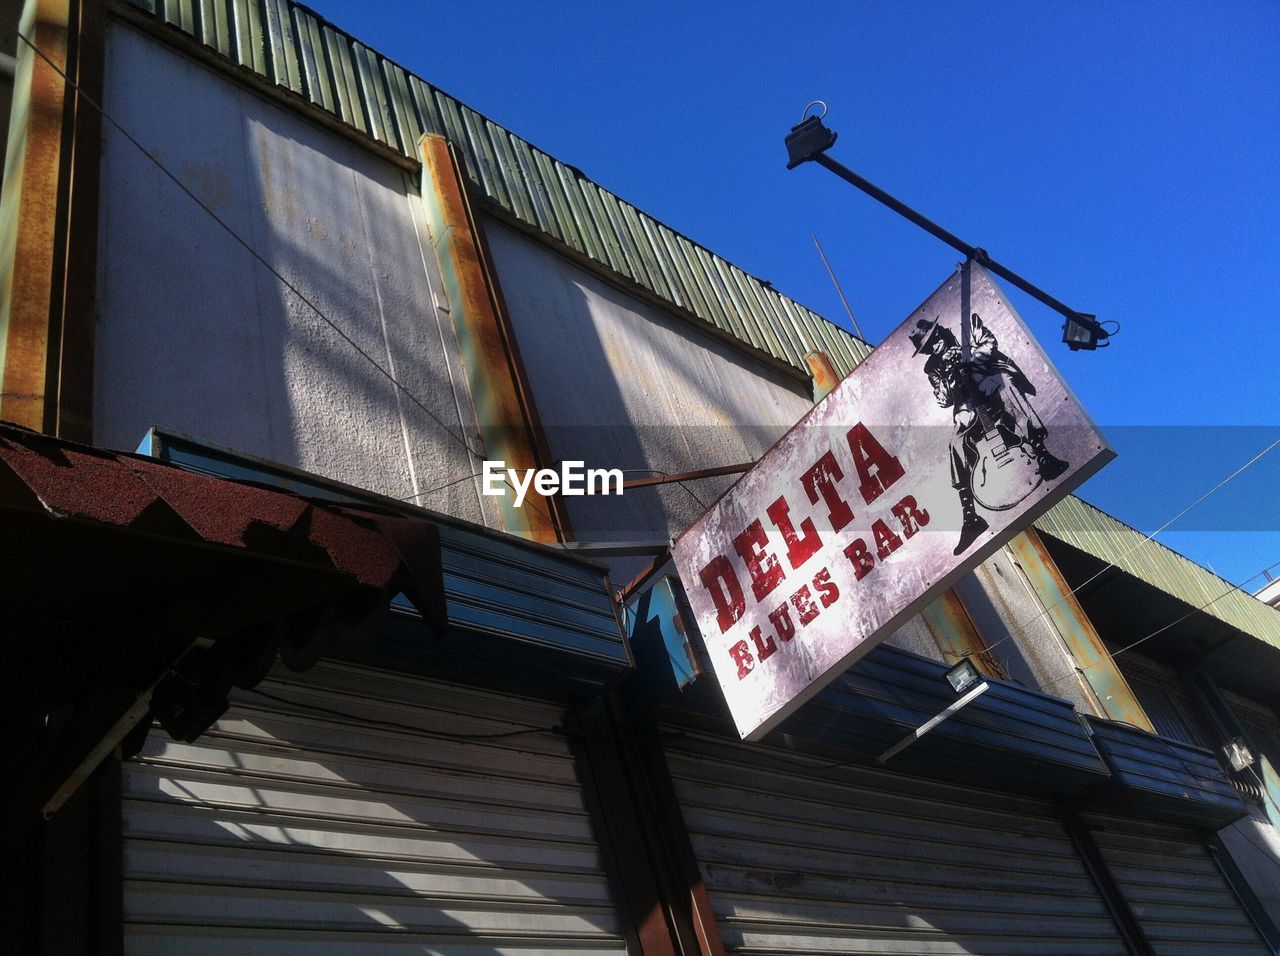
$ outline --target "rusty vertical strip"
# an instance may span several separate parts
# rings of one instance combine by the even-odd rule
[[[62,437],[85,442],[93,441],[92,412],[93,405],[99,199],[101,163],[102,122],[100,113],[86,98],[102,103],[106,13],[102,0],[77,0],[72,29],[74,44],[74,77],[80,91],[69,90],[67,137],[67,222],[65,235],[61,321],[51,323],[49,388],[53,406],[52,431]]]
[[[925,608],[921,615],[949,665],[966,657],[970,658],[982,673],[997,679],[1004,679],[1008,677],[993,655],[986,650],[986,644],[958,593],[950,587],[937,599]]]
[[[629,952],[641,956],[675,956],[676,952],[654,873],[651,841],[646,839],[636,793],[619,750],[619,741],[606,699],[597,699],[579,709],[575,715],[578,731],[569,737],[588,809],[612,889],[623,914]]]
[[[804,360],[810,372],[813,401],[816,403],[826,396],[841,381],[842,377],[836,369],[827,353],[819,349],[815,349],[804,355]]]
[[[1157,732],[1090,621],[1035,531],[1029,528],[1007,544],[1025,577],[1069,649],[1077,668],[1102,705],[1105,717],[1130,724],[1152,733]]]
[[[694,956],[725,956],[725,950],[712,902],[703,880],[700,866],[688,832],[662,744],[655,732],[652,739],[641,742],[633,751],[653,809],[666,855],[669,875],[672,882],[672,914],[681,953]],[[687,938],[691,929],[694,938]],[[651,734],[657,728],[649,727]]]
[[[527,469],[542,467],[548,462],[539,460],[536,419],[519,364],[513,336],[502,311],[475,218],[467,199],[464,175],[448,139],[428,133],[418,143],[423,165],[423,190],[431,189],[427,204],[434,248],[445,284],[471,397],[484,440],[486,458],[503,460],[508,468]],[[505,531],[541,542],[560,541],[564,526],[559,504],[530,489],[523,506],[516,509],[511,489],[497,501]]]
[[[509,370],[518,401],[523,412],[529,440],[532,444],[533,459],[540,467],[551,467],[555,461],[537,407],[536,399],[522,359],[517,338],[510,320],[497,271],[493,267],[493,258],[485,231],[478,219],[473,223],[480,252],[480,260],[495,307],[495,315],[509,358]],[[573,540],[573,533],[569,515],[563,499],[556,496],[543,499],[550,517],[562,540]]]
[[[0,343],[0,417],[40,431],[51,429],[50,396],[47,389],[50,328],[54,315],[61,313],[61,296],[55,292],[62,265],[57,252],[66,88],[63,78],[21,41],[17,46],[18,65],[10,123],[3,198],[0,202],[3,274],[0,278]],[[28,0],[18,28],[60,69],[68,69],[68,0]]]

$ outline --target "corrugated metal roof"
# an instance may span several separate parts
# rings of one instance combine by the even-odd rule
[[[726,334],[806,373],[803,355],[814,348],[825,351],[842,374],[848,374],[870,351],[868,344],[597,185],[572,166],[566,165],[367,47],[305,7],[285,0],[128,0],[135,7],[172,26],[232,62],[293,93],[382,144],[417,160],[416,144],[424,131],[446,136],[460,149],[467,173],[481,195],[513,217],[586,256]]]
[[[1280,610],[1271,607],[1187,558],[1155,541],[1144,542],[1145,535],[1075,496],[1070,496],[1056,505],[1036,522],[1037,528],[1193,606],[1241,631],[1280,648]]]

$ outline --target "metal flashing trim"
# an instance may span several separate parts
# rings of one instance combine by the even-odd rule
[[[1280,650],[1280,611],[1264,603],[1180,554],[1154,541],[1147,541],[1142,533],[1075,496],[1068,496],[1035,522],[1035,528],[1061,541],[1098,558],[1246,634]]]
[[[456,145],[476,193],[518,222],[588,258],[729,337],[808,376],[804,356],[815,348],[825,351],[841,375],[847,374],[872,350],[868,344],[596,184],[576,168],[559,161],[356,40],[303,5],[283,0],[118,0],[189,37],[219,57],[296,96],[372,140],[412,160],[418,160],[417,143],[424,132],[444,136]]]

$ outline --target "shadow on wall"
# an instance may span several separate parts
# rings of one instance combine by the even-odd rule
[[[483,222],[523,361],[553,459],[585,461],[587,468],[623,468],[628,479],[754,461],[812,405],[805,385],[708,336],[688,323],[633,297],[540,244],[490,219]],[[731,476],[630,490],[622,497],[566,498],[576,538],[587,541],[656,540],[680,532],[737,479]],[[614,579],[627,578],[615,565]]]
[[[279,704],[252,693],[242,694],[228,714],[197,744],[174,743],[156,728],[140,758],[125,765],[125,942],[129,952],[205,952],[394,953],[620,953],[624,948],[566,741],[544,729],[560,722],[555,706],[392,675],[322,664],[303,681],[281,669],[262,688],[285,699],[351,714],[350,719]],[[464,741],[443,736],[533,731],[506,738]]]
[[[461,439],[474,429],[463,421],[453,384],[456,353],[438,320],[431,252],[416,185],[402,169],[294,115],[117,23],[111,26],[107,73],[107,107],[228,225],[325,313],[351,342],[329,326],[118,133],[108,131],[105,141],[95,423],[98,443],[131,449],[152,424],[164,424],[225,445],[397,497],[415,495],[471,472],[471,464]],[[464,482],[432,495],[431,507],[481,520],[475,485]],[[399,389],[370,362],[370,358],[400,381]]]

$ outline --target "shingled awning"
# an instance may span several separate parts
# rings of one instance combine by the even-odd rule
[[[251,684],[278,654],[297,669],[374,637],[392,596],[405,593],[437,633],[444,633],[445,617],[439,538],[434,523],[362,506],[335,505],[260,486],[197,474],[143,456],[92,448],[0,422],[0,648],[4,711],[10,729],[6,765],[21,767],[27,804],[44,801],[86,758],[131,713],[143,717],[152,690],[188,652],[208,655],[199,679]]]

